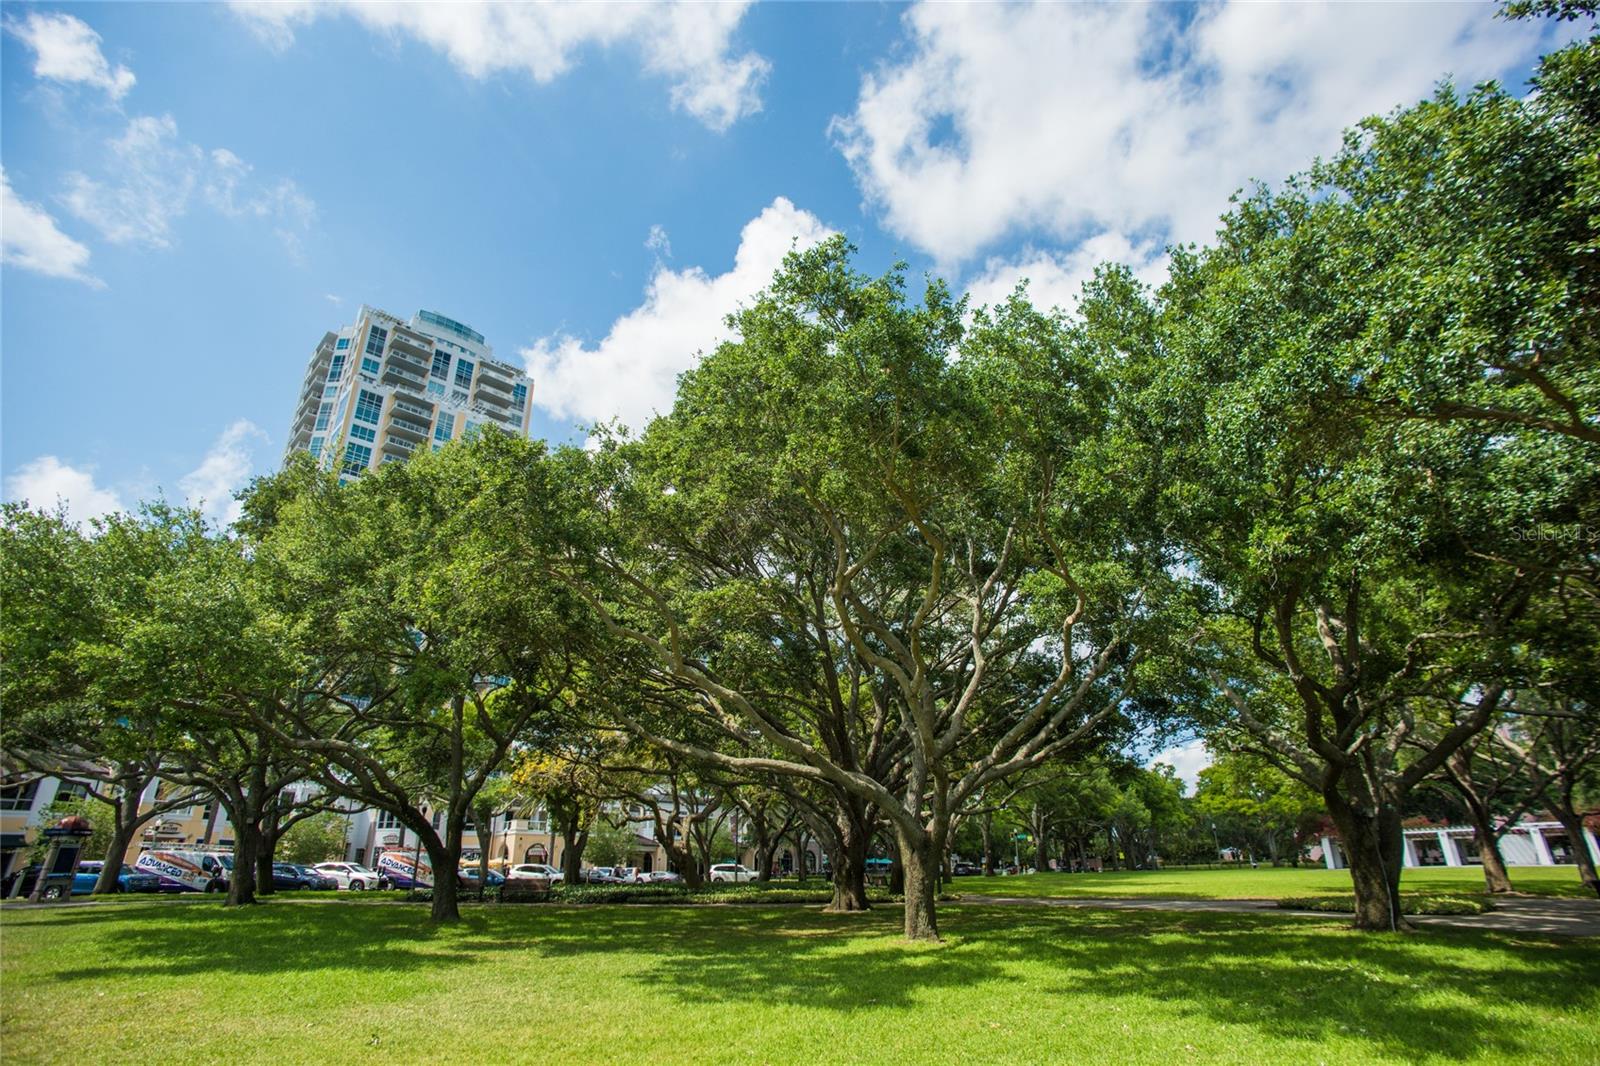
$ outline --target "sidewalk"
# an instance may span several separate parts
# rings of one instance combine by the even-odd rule
[[[1579,937],[1600,937],[1600,899],[1585,899],[1514,896],[1494,898],[1494,910],[1478,915],[1410,915],[1406,919],[1418,925]],[[961,903],[1090,908],[1119,910],[1151,910],[1255,913],[1268,912],[1298,916],[1338,917],[1328,913],[1279,908],[1273,900],[1250,899],[1098,898],[1032,898],[989,896],[964,897]]]

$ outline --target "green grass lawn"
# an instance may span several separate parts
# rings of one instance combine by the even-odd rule
[[[181,1061],[188,1063],[639,1061],[778,1062],[1478,1062],[1592,1063],[1600,1059],[1600,954],[1595,943],[1434,929],[1401,936],[1354,934],[1338,918],[984,907],[970,904],[941,906],[942,946],[908,945],[899,940],[899,908],[841,917],[802,907],[469,907],[456,927],[430,928],[423,906],[341,898],[336,901],[277,901],[231,913],[212,901],[147,901],[0,912],[0,1056],[8,1063]]]
[[[1352,882],[1348,871],[1318,868],[1173,869],[1153,871],[1113,871],[1097,874],[1037,874],[1008,877],[962,877],[954,880],[951,891],[966,895],[993,895],[1023,897],[1158,897],[1204,899],[1267,899],[1351,892]],[[1402,892],[1461,893],[1484,893],[1484,879],[1479,867],[1407,869],[1402,876]],[[1579,882],[1575,867],[1511,867],[1509,872],[1514,888],[1522,893],[1580,898],[1594,898]]]

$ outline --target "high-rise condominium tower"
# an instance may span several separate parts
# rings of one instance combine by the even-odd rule
[[[532,380],[516,368],[497,360],[481,334],[460,323],[429,311],[420,311],[408,322],[364,304],[354,324],[324,336],[309,360],[285,455],[307,450],[350,478],[388,461],[402,461],[421,451],[491,426],[527,437]]]

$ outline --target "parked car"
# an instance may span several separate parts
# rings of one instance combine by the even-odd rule
[[[312,883],[296,866],[286,863],[272,863],[272,876],[274,888],[279,891],[304,889],[312,887]]]
[[[160,879],[156,876],[138,871],[125,864],[118,875],[118,892],[153,892],[159,889]],[[76,877],[81,879],[85,874],[94,879],[85,887],[80,889],[75,882],[74,894],[91,892],[103,869],[104,863],[100,860],[88,860],[79,863]]]
[[[744,867],[740,863],[712,865],[710,873],[710,882],[715,883],[745,883],[755,880],[755,872]]]
[[[973,863],[962,861],[952,863],[952,876],[976,876],[981,875],[982,870],[981,866]]]
[[[595,884],[613,884],[620,883],[617,878],[612,867],[596,867],[588,867],[584,872],[583,878],[586,883]]]
[[[334,881],[336,888],[354,891],[360,891],[379,888],[380,875],[374,870],[359,864],[342,862],[324,862],[316,864],[313,869]]]
[[[505,877],[508,882],[521,883],[533,882],[541,879],[551,884],[560,883],[563,878],[563,873],[555,868],[546,864],[525,863],[512,866],[506,870]]]
[[[679,873],[668,871],[655,871],[640,875],[641,882],[648,883],[682,883],[683,879]]]
[[[641,875],[639,869],[634,867],[612,867],[612,874],[618,883],[629,884],[641,883]]]
[[[479,868],[475,866],[458,868],[458,887],[466,889],[476,889],[479,884]],[[488,873],[485,884],[489,887],[499,886],[505,883],[506,878],[492,869]]]
[[[272,867],[274,888],[280,890],[312,889],[334,889],[338,886],[335,880],[310,867],[298,864],[286,863],[274,863]]]
[[[94,884],[90,881],[89,890],[82,890],[78,888],[76,875],[63,873],[47,875],[45,887],[41,894],[41,898],[47,900],[63,899],[69,895],[91,890]],[[27,898],[32,892],[38,879],[42,865],[35,863],[14,872],[6,878],[3,884],[3,896],[9,898],[18,878],[22,880],[21,888],[17,893],[18,898]]]

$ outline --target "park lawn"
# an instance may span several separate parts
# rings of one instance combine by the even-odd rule
[[[457,926],[432,928],[421,905],[342,899],[335,901],[277,901],[231,913],[209,899],[0,911],[0,1052],[7,1063],[182,1061],[186,1063],[617,1061],[797,1063],[850,1062],[1395,1062],[1592,1063],[1600,1060],[1600,955],[1596,943],[1438,929],[1398,936],[1355,934],[1336,918],[943,905],[941,946],[902,943],[898,907],[841,917],[806,907],[470,906]]]
[[[1229,869],[1180,868],[1151,871],[1112,871],[1096,874],[1043,873],[1004,877],[961,877],[954,880],[950,890],[964,896],[1123,898],[1154,897],[1189,899],[1278,899],[1290,897],[1349,893],[1353,890],[1349,871],[1322,868],[1230,868]],[[1482,868],[1474,867],[1407,869],[1402,873],[1402,893],[1454,894],[1484,894]],[[1520,893],[1577,898],[1594,898],[1579,881],[1575,866],[1555,867],[1511,867],[1509,872],[1514,888]]]

